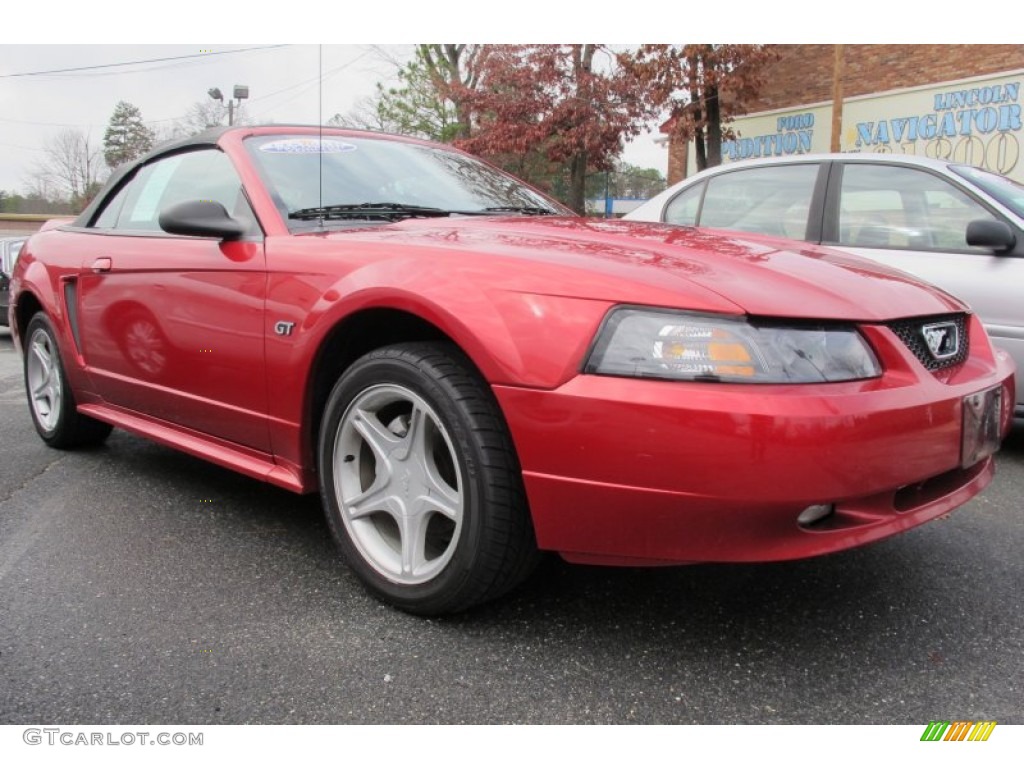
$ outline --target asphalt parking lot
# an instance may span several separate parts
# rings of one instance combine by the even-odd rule
[[[938,718],[1024,723],[1024,626],[1021,587],[1024,582],[1024,434],[1015,433],[999,455],[997,478],[984,494],[951,516],[868,548],[807,561],[769,565],[709,566],[649,570],[587,568],[554,563],[527,587],[500,602],[447,621],[412,618],[374,602],[339,562],[315,497],[297,497],[118,431],[101,449],[66,454],[45,448],[33,431],[22,387],[20,362],[5,332],[0,335],[0,723],[828,723],[923,724]]]

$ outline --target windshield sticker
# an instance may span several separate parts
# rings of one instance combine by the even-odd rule
[[[329,139],[321,140],[317,138],[298,138],[294,139],[283,139],[270,142],[259,147],[261,152],[291,154],[313,154],[317,153],[330,154],[349,152],[357,150],[356,146],[345,142]]]

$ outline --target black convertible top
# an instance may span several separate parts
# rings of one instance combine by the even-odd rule
[[[196,146],[205,147],[216,146],[218,141],[223,134],[239,127],[229,127],[219,126],[207,129],[197,134],[181,139],[174,139],[161,143],[139,158],[121,165],[116,168],[102,188],[70,226],[77,227],[86,227],[93,217],[98,207],[107,197],[109,191],[118,186],[128,174],[156,157],[182,149]]]
[[[102,188],[89,204],[69,226],[74,227],[86,227],[94,217],[99,206],[103,203],[114,188],[119,187],[128,175],[155,158],[193,147],[215,147],[225,133],[233,131],[243,131],[262,128],[273,128],[285,133],[296,128],[320,128],[325,132],[339,132],[347,134],[362,134],[379,137],[388,135],[380,132],[346,128],[339,126],[319,126],[312,124],[270,124],[223,126],[212,127],[194,135],[161,143],[142,156],[117,167]]]

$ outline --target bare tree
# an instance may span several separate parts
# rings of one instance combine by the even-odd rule
[[[48,172],[41,163],[37,163],[30,173],[22,181],[22,192],[25,197],[43,201],[57,200],[60,196],[55,188]]]
[[[389,84],[377,82],[375,96],[361,98],[349,112],[337,114],[327,122],[332,125],[415,136],[444,142],[471,137],[472,115],[466,96],[479,88],[481,46],[465,44],[418,44],[412,50],[412,58],[402,63],[386,50],[377,48],[378,57],[396,69]]]
[[[105,166],[99,144],[93,144],[88,133],[72,129],[65,129],[59,133],[44,146],[44,158],[31,173],[30,184],[41,192],[68,200],[75,209],[83,208],[100,188],[105,171]]]
[[[201,132],[211,127],[224,126],[228,123],[228,107],[222,102],[210,100],[195,102],[183,118],[175,121],[166,138],[184,138]],[[250,124],[251,120],[246,113],[244,105],[239,105],[234,108],[234,125]]]
[[[386,118],[379,106],[379,101],[373,97],[365,96],[356,101],[352,109],[345,113],[337,113],[324,123],[330,126],[390,133],[398,133],[400,127]]]

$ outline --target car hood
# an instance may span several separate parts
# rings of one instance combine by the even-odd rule
[[[965,305],[951,296],[900,271],[832,249],[773,237],[640,222],[559,217],[467,217],[456,219],[410,220],[378,228],[334,231],[322,236],[340,244],[367,241],[401,245],[405,254],[423,248],[448,254],[486,256],[490,265],[497,259],[528,263],[523,274],[536,285],[531,291],[619,302],[690,308],[696,294],[702,307],[765,316],[876,321],[965,310]]]

